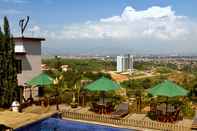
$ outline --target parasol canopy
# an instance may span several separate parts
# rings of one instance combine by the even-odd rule
[[[31,80],[27,81],[27,84],[33,86],[44,86],[53,84],[53,78],[46,74],[46,73],[42,73],[40,74],[37,76],[36,76]]]
[[[101,77],[101,78],[90,84],[85,87],[85,89],[92,91],[105,91],[103,92],[112,91],[120,88],[120,85],[109,79],[104,77]]]
[[[149,89],[148,92],[149,93],[153,95],[154,96],[163,96],[170,97],[183,96],[187,96],[188,92],[187,90],[180,86],[168,80],[165,80],[163,83],[159,84],[154,87]]]

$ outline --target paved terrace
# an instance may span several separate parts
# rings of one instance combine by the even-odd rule
[[[62,104],[59,106],[61,111],[66,111],[64,115],[66,120],[67,119],[71,119],[76,120],[83,122],[105,125],[111,126],[120,127],[130,128],[138,130],[143,130],[149,131],[147,130],[153,131],[153,129],[156,130],[155,126],[158,127],[158,126],[162,128],[163,129],[173,126],[173,125],[166,124],[168,125],[166,127],[162,127],[165,125],[161,125],[158,123],[152,122],[147,116],[146,118],[146,114],[141,114],[131,113],[125,117],[123,119],[119,120],[108,119],[110,115],[97,115],[93,112],[89,111],[89,107],[79,107],[74,109],[69,106],[69,105]],[[23,110],[23,113],[19,113],[8,111],[0,111],[0,125],[3,125],[10,128],[15,129],[31,123],[33,123],[37,121],[42,120],[51,116],[56,113],[56,106],[45,107],[32,105],[28,107]],[[184,126],[188,126],[187,127],[186,129],[182,128],[179,128],[183,131],[185,131],[191,127],[192,121],[193,120],[185,119],[184,120],[176,123],[176,125]],[[139,122],[142,124],[150,124],[149,126],[145,126],[137,124]],[[99,117],[97,118],[93,117],[94,115]],[[151,128],[152,129],[147,129],[147,128]],[[146,121],[145,123],[142,121]],[[75,119],[78,118],[79,116],[79,119]],[[96,121],[92,120],[95,119]],[[180,131],[178,127],[178,130]],[[124,123],[126,122],[127,124]],[[153,126],[152,128],[150,127]]]
[[[57,113],[56,111],[54,112],[55,111],[46,112],[41,114],[31,113],[26,113],[28,112],[21,113],[9,111],[5,110],[7,111],[4,111],[0,112],[0,125],[3,125],[10,128],[15,129],[31,123],[33,123],[40,120],[47,118]]]
[[[68,105],[64,104],[60,104],[62,105],[59,105],[60,109],[60,111],[66,111],[78,113],[89,114],[96,114],[88,109],[90,109],[90,107],[80,107],[80,106],[77,108],[72,108]],[[42,114],[44,112],[52,112],[56,111],[56,107],[55,105],[53,106],[49,106],[51,107],[44,108],[40,106],[33,106],[35,105],[28,107],[25,109],[24,108],[24,112],[31,113],[35,113]],[[139,114],[135,113],[131,113],[129,114],[122,119],[142,120],[151,121],[153,121],[147,117],[146,114]],[[182,121],[178,121],[178,122],[174,124],[183,125],[189,127],[193,126],[192,125],[193,120],[189,119],[183,119]],[[110,116],[108,115],[102,115],[105,116]]]

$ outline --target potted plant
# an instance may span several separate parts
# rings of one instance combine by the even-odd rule
[[[73,93],[73,95],[72,102],[70,104],[72,108],[77,108],[78,107],[78,103],[76,102],[75,93]]]

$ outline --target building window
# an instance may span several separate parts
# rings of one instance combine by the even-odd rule
[[[17,73],[22,73],[22,60],[16,60]]]

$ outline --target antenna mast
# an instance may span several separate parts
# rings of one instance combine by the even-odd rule
[[[29,21],[29,16],[27,16],[26,19],[22,19],[19,21],[19,25],[21,30],[21,34],[23,38],[25,36],[23,35],[27,25]]]

